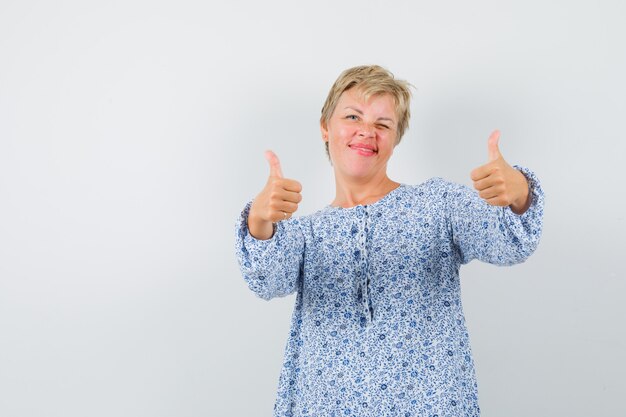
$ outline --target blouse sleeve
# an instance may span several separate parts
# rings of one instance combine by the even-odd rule
[[[542,231],[543,221],[544,194],[538,179],[532,171],[517,165],[513,166],[522,172],[528,180],[531,203],[529,207],[523,214],[519,215],[513,212],[510,207],[502,207],[490,205],[478,195],[477,191],[463,185],[450,183],[450,191],[444,194],[448,223],[452,235],[453,243],[460,256],[462,265],[474,259],[497,265],[511,265],[523,262],[533,253],[538,245]]]
[[[276,223],[274,234],[270,239],[264,240],[257,239],[250,235],[247,224],[248,216],[252,201],[248,201],[236,223],[236,234],[235,251],[243,277],[248,286],[258,297],[267,300],[277,297],[282,297],[295,292],[300,284],[304,257],[304,237],[299,219],[294,218]]]

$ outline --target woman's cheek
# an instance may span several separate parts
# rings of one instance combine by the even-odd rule
[[[340,128],[339,132],[340,138],[344,138],[348,139],[353,136],[354,128],[349,126],[345,126],[341,128]]]

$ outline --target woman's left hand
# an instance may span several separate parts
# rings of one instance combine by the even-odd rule
[[[500,132],[496,129],[488,139],[488,148],[489,162],[473,170],[470,175],[475,189],[479,191],[479,196],[492,205],[499,206],[510,206],[513,212],[517,214],[523,214],[527,209],[530,203],[528,182],[523,174],[518,170],[509,165],[502,156],[498,147]]]

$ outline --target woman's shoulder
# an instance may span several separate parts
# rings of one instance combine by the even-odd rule
[[[406,187],[408,192],[417,195],[425,195],[446,197],[449,192],[464,192],[468,187],[464,185],[451,181],[441,177],[432,177],[422,182],[414,185],[409,185]]]
[[[473,198],[473,190],[466,185],[460,184],[450,180],[439,177],[433,177],[418,184],[407,186],[408,198],[414,201],[416,205],[423,207],[425,203],[431,210],[443,210],[451,205],[461,204]]]

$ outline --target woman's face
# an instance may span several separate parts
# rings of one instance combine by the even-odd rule
[[[333,113],[327,125],[321,124],[322,139],[329,142],[329,152],[336,174],[354,179],[372,179],[382,175],[386,175],[386,166],[395,146],[397,131],[397,119],[394,100],[392,96],[388,94],[372,96],[365,102],[358,90],[351,89],[344,92],[340,97]]]

